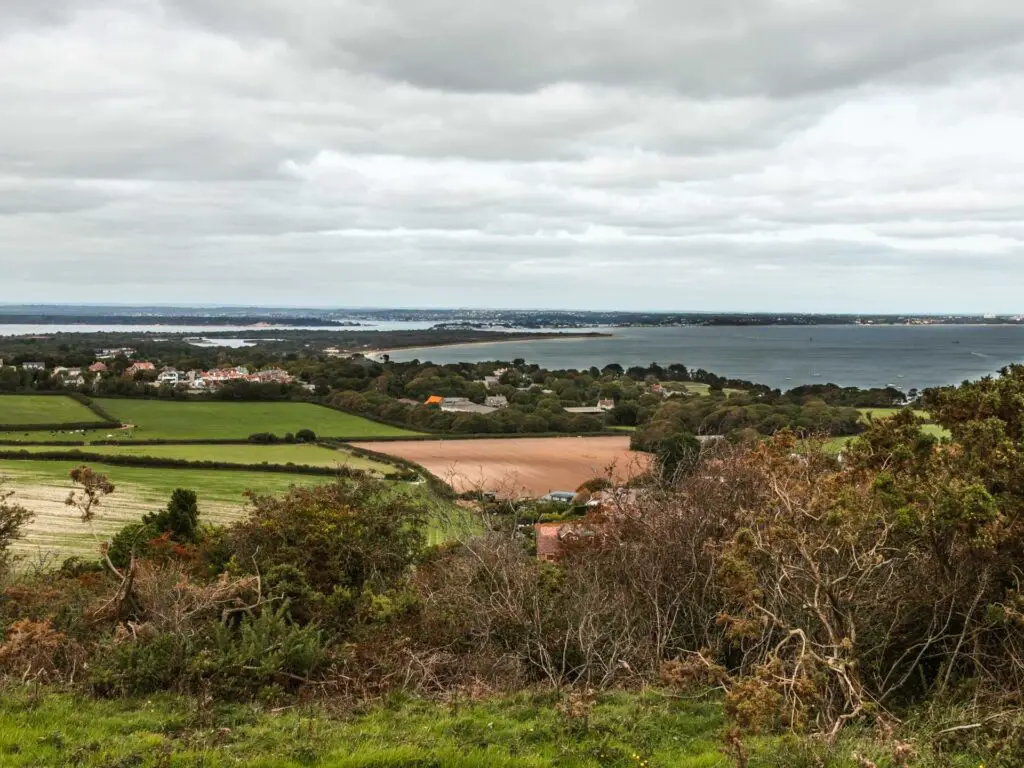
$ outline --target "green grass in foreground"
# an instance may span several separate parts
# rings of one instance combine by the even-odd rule
[[[737,764],[720,751],[725,724],[719,700],[676,697],[654,691],[600,695],[587,722],[569,719],[558,712],[554,693],[525,693],[487,701],[440,703],[399,696],[332,716],[326,708],[313,703],[268,712],[253,706],[216,704],[203,710],[194,700],[163,695],[134,700],[97,700],[41,689],[16,688],[0,694],[0,764],[14,768],[72,766],[83,768],[146,768],[245,766],[249,768],[528,768],[729,768]],[[857,768],[870,764],[885,768],[907,765],[917,768],[978,768],[985,765],[1010,766],[1008,761],[990,761],[965,746],[941,753],[933,745],[936,726],[914,721],[894,736],[912,745],[916,754],[910,763],[894,761],[894,741],[877,741],[869,731],[849,729],[827,753],[822,741],[775,737],[745,738],[750,768]]]
[[[0,424],[30,425],[35,424],[66,424],[102,421],[99,417],[85,406],[69,397],[56,395],[0,395]]]
[[[307,428],[321,436],[360,438],[416,435],[415,433],[310,403],[278,402],[187,402],[127,399],[97,399],[96,403],[126,424],[133,424],[136,428],[116,433],[117,439],[166,439],[170,440],[193,439],[244,439],[253,433],[270,432],[280,436]],[[89,435],[85,439],[96,439],[104,435]]]
[[[90,453],[118,456],[137,456],[178,459],[192,461],[214,461],[238,464],[290,464],[323,467],[335,467],[339,465],[386,474],[391,474],[397,471],[395,467],[358,456],[346,451],[336,450],[315,445],[290,444],[280,445],[234,444],[219,444],[179,445],[169,444],[165,445],[119,445],[71,446],[66,450],[80,450]],[[26,446],[23,450],[31,453],[50,452],[61,449],[57,446]]]
[[[658,694],[602,696],[587,726],[567,721],[556,710],[553,695],[527,695],[481,703],[447,705],[402,698],[334,720],[322,710],[297,708],[270,715],[251,707],[223,706],[201,713],[192,701],[163,696],[133,701],[96,701],[63,694],[43,695],[36,699],[23,692],[0,697],[0,763],[5,766],[134,766],[180,766],[274,768],[317,766],[336,768],[522,768],[595,766],[702,768],[729,765],[719,750],[718,735],[723,723],[718,703],[674,700]]]

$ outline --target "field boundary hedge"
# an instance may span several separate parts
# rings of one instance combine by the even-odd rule
[[[331,448],[347,450],[355,456],[394,466],[418,477],[424,478],[431,490],[436,494],[444,498],[455,499],[455,493],[453,488],[420,464],[401,457],[357,447],[341,441],[335,441],[331,439],[322,439],[318,444]]]
[[[99,422],[68,422],[70,423],[16,424],[0,424],[0,432],[13,432],[68,431],[106,429],[120,429],[121,423]]]
[[[477,440],[500,439],[511,440],[520,439],[543,438],[606,437],[621,437],[628,433],[606,430],[599,432],[555,432],[533,433],[478,433],[468,434],[446,433],[438,433],[410,436],[389,436],[354,438],[330,438],[337,440],[359,442],[391,442],[451,440]]]
[[[0,451],[0,460],[29,461],[77,461],[118,466],[176,469],[197,469],[325,476],[350,477],[372,477],[371,473],[365,470],[343,466],[333,467],[321,467],[291,464],[245,464],[216,461],[196,461],[180,459],[138,456],[108,455],[77,450],[69,451],[54,450],[43,452],[15,451]]]
[[[89,409],[103,421],[107,423],[116,423],[119,428],[122,423],[121,420],[107,411],[90,397],[80,392],[74,391],[70,391],[67,395]]]

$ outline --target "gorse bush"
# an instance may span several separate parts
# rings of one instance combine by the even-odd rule
[[[181,545],[191,545],[197,542],[199,534],[199,513],[197,497],[194,491],[183,489],[178,489],[173,492],[167,507],[162,511],[145,515],[140,523],[131,523],[124,527],[112,538],[108,550],[108,556],[113,564],[118,567],[128,567],[133,554],[141,557],[153,554],[151,542],[165,536],[166,541]]]
[[[243,618],[239,624],[211,621],[194,633],[147,632],[130,638],[116,635],[101,648],[89,670],[88,685],[99,695],[143,695],[166,690],[201,691],[232,700],[272,699],[309,681],[328,658],[318,630],[314,626],[300,627],[288,620],[285,604]]]

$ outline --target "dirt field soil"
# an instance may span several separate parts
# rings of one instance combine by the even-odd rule
[[[612,477],[620,482],[645,470],[650,456],[629,450],[629,436],[617,437],[588,437],[413,441],[354,443],[357,447],[388,454],[416,462],[460,491],[477,489],[496,492],[506,497],[523,495],[540,496],[554,490],[572,491],[585,481],[596,476]]]

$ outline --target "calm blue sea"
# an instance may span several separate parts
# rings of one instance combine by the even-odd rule
[[[614,336],[600,339],[574,339],[495,343],[401,350],[391,354],[394,361],[427,360],[439,363],[511,360],[520,357],[549,369],[600,367],[613,361],[625,366],[680,362],[692,368],[702,368],[727,377],[745,379],[784,389],[802,384],[831,382],[844,386],[868,387],[894,385],[906,389],[951,384],[993,373],[1009,363],[1024,361],[1024,326],[843,326],[819,326],[631,328],[606,329]]]

